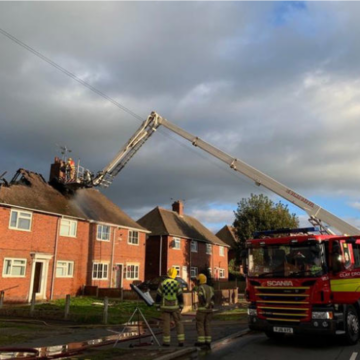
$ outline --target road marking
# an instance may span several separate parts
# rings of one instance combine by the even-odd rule
[[[358,354],[359,353],[356,352],[352,353],[352,354],[349,360],[356,360],[356,358]]]

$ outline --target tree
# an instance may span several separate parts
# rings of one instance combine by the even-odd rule
[[[238,203],[238,207],[236,211],[234,211],[235,219],[233,226],[234,226],[236,234],[240,241],[239,252],[243,248],[246,240],[253,237],[253,233],[257,231],[274,230],[282,228],[295,228],[299,226],[299,220],[295,214],[290,214],[288,206],[280,202],[276,203],[263,194],[257,195],[251,194],[250,198],[246,199],[244,198]]]

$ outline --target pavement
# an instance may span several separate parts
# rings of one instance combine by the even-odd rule
[[[100,339],[111,337],[121,332],[122,326],[113,327],[105,326],[101,326],[89,328],[80,326],[69,327],[67,326],[56,326],[56,328],[48,329],[48,336],[42,336],[45,334],[39,334],[39,337],[16,344],[16,347],[37,348],[52,347],[55,349],[62,345],[73,344],[75,347],[78,342],[80,347],[84,341],[89,345],[94,344],[100,344]],[[151,351],[158,351],[159,357],[156,358],[163,360],[193,358],[188,354],[195,354],[199,350],[193,346],[197,340],[195,317],[195,312],[183,314],[183,319],[185,330],[185,347],[179,348],[177,342],[175,329],[172,330],[171,335],[172,335],[170,348],[159,347],[154,340],[150,346],[151,337],[118,342],[116,347],[133,351],[144,349]],[[212,327],[213,349],[218,344],[223,343],[241,335],[246,332],[248,327],[246,317],[242,321],[236,320],[212,320]],[[155,333],[159,333],[161,329],[160,323],[154,323],[150,326]],[[114,347],[114,343],[98,348],[98,350]],[[162,333],[156,336],[159,343],[162,344]],[[219,310],[227,310],[235,306],[228,306]],[[136,326],[133,330],[136,336]]]

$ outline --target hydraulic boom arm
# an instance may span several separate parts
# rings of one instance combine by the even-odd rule
[[[112,180],[153,133],[161,125],[180,136],[191,142],[194,146],[198,147],[227,164],[233,169],[241,173],[254,181],[257,186],[261,185],[304,210],[310,216],[310,220],[324,228],[327,232],[332,233],[332,231],[322,226],[322,222],[337,230],[343,234],[352,235],[359,234],[360,230],[327,211],[289,188],[244,162],[227,154],[211,145],[178,127],[156,113],[152,112],[148,118],[143,123],[133,136],[114,158],[92,181],[92,186],[109,186]]]

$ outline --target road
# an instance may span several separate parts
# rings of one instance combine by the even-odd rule
[[[287,337],[280,341],[272,340],[268,339],[265,335],[257,333],[251,333],[223,345],[219,345],[210,352],[201,352],[200,357],[201,360],[240,360],[244,359],[249,360],[335,360],[360,360],[360,343],[353,346],[344,346],[339,338],[303,338]]]

